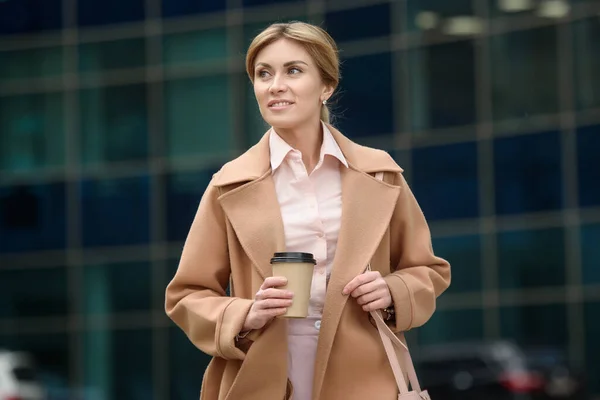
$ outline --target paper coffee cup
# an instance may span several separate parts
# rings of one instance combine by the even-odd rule
[[[316,262],[312,253],[290,252],[275,253],[271,261],[273,276],[282,276],[287,278],[287,285],[281,288],[291,291],[294,295],[292,304],[282,317],[295,318],[304,318],[308,316],[308,312],[313,273]]]

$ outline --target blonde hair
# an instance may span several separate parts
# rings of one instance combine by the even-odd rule
[[[332,87],[335,92],[340,80],[338,47],[332,37],[323,29],[315,25],[303,22],[294,21],[287,23],[275,23],[269,26],[261,32],[254,38],[249,47],[246,56],[246,71],[252,83],[254,83],[255,65],[255,60],[258,54],[262,49],[276,41],[283,38],[295,41],[304,47],[307,52],[316,64],[322,80],[325,85]],[[320,117],[323,122],[330,123],[330,111],[326,105],[322,103]]]

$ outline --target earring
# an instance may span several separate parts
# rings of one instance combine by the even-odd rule
[[[327,101],[328,100],[323,100],[322,103],[324,105],[326,105]]]

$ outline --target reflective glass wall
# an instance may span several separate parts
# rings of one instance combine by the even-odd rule
[[[343,63],[341,88],[332,104],[338,128],[355,141],[387,150],[401,164],[431,226],[436,251],[453,263],[453,285],[440,299],[437,313],[426,326],[410,334],[414,347],[460,340],[511,339],[523,345],[547,345],[564,349],[570,361],[593,377],[593,391],[600,391],[600,173],[600,24],[600,2],[580,0],[289,0],[140,1],[8,0],[0,2],[0,347],[25,350],[35,355],[43,380],[55,399],[78,395],[88,399],[196,399],[208,357],[197,351],[163,314],[164,288],[176,269],[182,244],[202,194],[214,171],[257,141],[267,129],[258,112],[244,68],[244,51],[254,35],[272,21],[303,20],[323,25],[339,43]]]

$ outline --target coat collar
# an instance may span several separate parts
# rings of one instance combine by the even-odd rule
[[[269,140],[271,167],[274,172],[283,162],[290,152],[293,152],[300,156],[300,152],[296,150],[281,138],[274,129],[271,129],[269,135]],[[342,152],[328,127],[322,122],[321,122],[323,133],[322,143],[318,162],[315,171],[323,162],[325,156],[331,156],[337,159],[340,163],[348,168],[348,164]]]
[[[264,175],[271,169],[270,160],[270,150],[269,143],[270,129],[263,136],[259,142],[243,154],[237,158],[224,165],[221,170],[215,178],[213,182],[214,186],[222,186],[256,180]],[[350,168],[367,173],[373,173],[382,171],[399,172],[403,171],[389,155],[385,151],[365,147],[355,143],[346,137],[331,125],[327,124],[326,125],[342,152]]]

